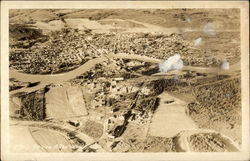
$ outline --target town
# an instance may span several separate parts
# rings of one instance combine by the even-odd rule
[[[95,9],[91,10],[85,9],[74,10],[48,9],[17,10],[11,8],[9,30],[9,110],[11,149],[16,152],[25,152],[16,150],[15,146],[25,146],[31,148],[26,152],[68,152],[72,153],[109,152],[127,153],[132,152],[236,152],[240,151],[242,145],[241,82],[240,17],[240,10],[236,9],[154,9],[129,9],[125,10],[109,9],[105,10]]]

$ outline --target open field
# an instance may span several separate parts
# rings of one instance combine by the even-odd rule
[[[72,146],[68,139],[66,139],[66,137],[61,134],[57,132],[45,129],[31,127],[30,130],[32,136],[37,143],[42,147],[43,147],[46,152],[68,152],[72,150]]]
[[[10,147],[11,151],[16,152],[44,152],[45,150],[40,146],[37,143],[33,138],[28,127],[18,127],[20,126],[15,127],[11,126],[10,131],[10,143],[12,143]]]
[[[186,130],[193,130],[197,128],[197,126],[191,118],[186,115],[186,103],[178,99],[173,97],[166,93],[161,93],[163,94],[159,95],[160,99],[161,99],[160,104],[158,108],[151,121],[152,121],[150,128],[149,135],[154,136],[168,137],[172,137],[176,135],[180,132]]]
[[[35,127],[25,126],[11,125],[11,138],[10,142],[13,143],[10,148],[15,152],[68,152],[72,151],[72,147],[73,147],[71,142],[68,137],[54,130],[50,130],[48,129]]]
[[[47,92],[45,96],[46,102],[47,117],[50,118],[57,118],[64,119],[76,116],[83,116],[88,114],[86,113],[88,113],[86,108],[85,103],[83,96],[82,89],[77,87],[67,87],[67,85],[66,85],[62,87],[61,86],[52,88]]]

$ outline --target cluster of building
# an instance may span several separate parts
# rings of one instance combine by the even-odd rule
[[[203,50],[196,47],[193,42],[186,40],[179,34],[163,35],[165,34],[133,33],[118,33],[114,34],[110,33],[108,34],[99,34],[93,37],[93,41],[90,42],[98,48],[102,48],[104,47],[109,51],[115,53],[120,53],[135,54],[147,56],[154,58],[162,59],[166,59],[173,55],[177,54],[177,53],[181,55],[181,57],[186,64],[191,65],[209,65],[220,64],[220,60],[216,59],[216,56],[213,56],[213,53],[209,53]],[[207,58],[206,55],[211,55]]]
[[[91,93],[95,93],[93,98],[90,104],[90,108],[96,109],[104,107],[110,107],[109,113],[105,113],[109,116],[105,124],[106,130],[105,128],[106,133],[109,138],[115,138],[120,136],[126,128],[127,124],[131,121],[135,121],[142,124],[145,123],[145,119],[150,118],[150,113],[149,115],[147,110],[147,112],[143,111],[145,109],[139,110],[131,106],[131,101],[133,104],[135,97],[129,97],[130,94],[135,93],[135,95],[141,95],[148,96],[152,91],[145,86],[141,87],[134,85],[124,85],[125,77],[99,77],[97,78],[89,79],[81,84],[83,86]],[[121,100],[126,107],[120,107]],[[112,102],[113,100],[118,101],[118,104]],[[94,70],[93,73],[90,73],[91,76],[95,75]]]
[[[125,102],[130,102],[130,105],[126,104],[126,108],[120,107],[119,104],[111,105],[110,109],[109,118],[106,120],[105,125],[105,131],[107,136],[112,139],[121,136],[125,130],[128,123],[132,121],[143,125],[150,118],[151,118],[152,113],[150,112],[146,106],[144,109],[137,109],[136,106],[137,106],[136,99],[127,97],[124,103],[125,105]],[[144,95],[145,96],[149,95],[151,91],[148,88],[144,87],[140,88],[136,86],[125,86],[120,84],[119,82],[123,81],[123,78],[114,78],[110,80],[110,86],[103,91],[106,91],[101,93],[103,94],[97,94],[94,100],[94,102],[99,102],[98,107],[95,103],[95,108],[103,106],[109,106],[108,102],[109,98],[113,98],[119,101],[122,100],[118,97],[123,96],[125,96],[131,93],[137,93],[136,96]],[[107,95],[104,94],[107,93]]]
[[[122,77],[112,78],[108,78],[100,77],[100,78],[92,80],[89,80],[82,84],[82,85],[86,87],[87,90],[93,93],[94,92],[95,92],[95,96],[91,103],[91,108],[95,109],[96,108],[110,104],[108,101],[111,97],[115,99],[116,99],[121,95],[131,92],[137,91],[139,89],[136,87],[128,87],[121,85],[118,84],[118,82],[120,82],[124,80],[124,78]]]
[[[156,58],[164,59],[168,57],[169,55],[174,54],[178,51],[178,53],[190,50],[189,46],[192,46],[192,42],[186,41],[178,34],[166,35],[138,33],[118,33],[114,34],[110,33],[108,34],[97,34],[99,35],[93,37],[94,42],[92,42],[97,48],[101,48],[104,47],[110,51],[114,53],[120,53],[135,54],[144,55]]]
[[[21,70],[27,73],[38,74],[53,73],[57,73],[67,71],[77,67],[89,60],[99,56],[103,53],[92,47],[88,41],[85,34],[80,34],[73,30],[66,33],[58,33],[57,36],[51,37],[50,40],[42,44],[34,44],[31,48],[25,49],[20,48],[16,49],[12,49],[10,53],[10,67],[19,70]]]
[[[177,34],[166,35],[138,33],[106,33],[102,34],[98,33],[83,33],[69,28],[68,30],[59,32],[55,34],[51,34],[50,40],[44,43],[38,43],[27,49],[13,49],[10,53],[10,67],[19,70],[34,74],[39,73],[57,73],[70,70],[79,66],[89,60],[98,57],[107,52],[116,53],[138,54],[160,59],[167,59],[168,57],[177,53],[180,54],[184,62],[188,64],[199,65],[210,62],[214,63],[218,63],[216,59],[208,58],[204,57],[200,50],[196,50],[191,42],[184,40],[181,35]]]
[[[140,124],[143,125],[152,117],[152,113],[148,111],[133,109],[132,106],[125,109],[119,109],[119,107],[113,108],[111,110],[111,116],[106,120],[105,125],[105,132],[108,137],[113,139],[114,138],[121,136],[125,130],[127,125],[132,121]]]

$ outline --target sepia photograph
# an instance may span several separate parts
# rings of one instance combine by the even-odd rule
[[[144,154],[149,153],[179,154],[219,152],[242,152],[243,141],[243,100],[242,95],[244,88],[242,84],[243,77],[242,62],[247,60],[248,53],[242,54],[242,21],[241,7],[212,8],[170,7],[160,8],[131,8],[123,6],[125,8],[73,8],[55,8],[46,7],[22,8],[14,7],[8,9],[8,30],[7,37],[8,53],[3,54],[7,61],[7,85],[8,94],[1,91],[1,96],[5,95],[8,99],[0,101],[7,101],[8,121],[8,150],[12,153],[45,153],[69,154],[90,153],[121,153],[125,154],[138,153]],[[247,103],[244,108],[249,108]]]

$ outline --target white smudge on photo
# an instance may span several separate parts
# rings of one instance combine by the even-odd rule
[[[202,38],[200,37],[195,40],[194,41],[194,45],[197,46],[201,45],[202,41]]]
[[[167,72],[173,70],[179,70],[183,68],[183,61],[181,59],[180,55],[178,54],[175,55],[170,57],[164,62],[160,64],[159,65],[159,71],[162,72]]]
[[[212,36],[216,35],[215,28],[214,24],[210,23],[209,23],[205,25],[203,29],[204,33],[205,33],[210,36]]]
[[[224,60],[221,66],[222,69],[225,70],[229,70],[230,66],[229,62],[226,60]]]
[[[189,23],[191,23],[191,19],[189,18],[188,18],[185,20]]]

